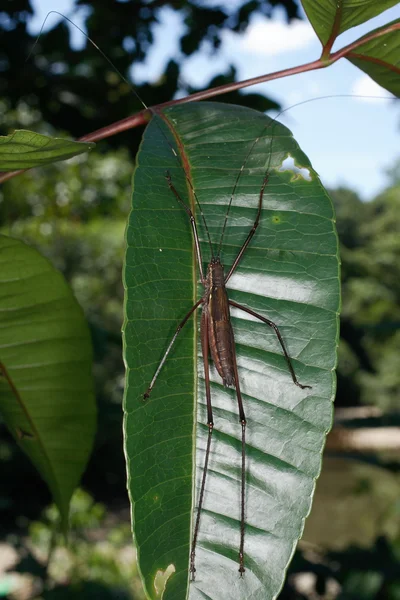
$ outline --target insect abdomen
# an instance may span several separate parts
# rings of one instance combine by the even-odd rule
[[[230,321],[218,321],[214,323],[213,334],[210,339],[215,338],[215,349],[210,345],[213,360],[217,370],[223,380],[224,386],[230,386],[235,385],[235,378],[234,378],[232,345],[234,342],[232,328]]]
[[[223,266],[218,262],[217,264],[210,264],[211,268],[209,272],[210,282],[210,291],[208,300],[209,320],[209,340],[210,350],[216,369],[223,380],[224,386],[230,386],[235,385],[234,368],[233,344],[234,344],[233,332],[230,320],[229,304],[224,282]]]

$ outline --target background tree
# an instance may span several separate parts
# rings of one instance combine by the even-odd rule
[[[124,118],[142,106],[133,102],[130,88],[105,61],[98,51],[88,41],[80,50],[71,46],[70,28],[64,20],[41,35],[32,55],[27,61],[37,36],[30,33],[28,26],[33,10],[29,0],[7,4],[2,13],[0,63],[0,92],[9,110],[26,101],[32,109],[37,108],[45,122],[76,137]],[[224,30],[243,32],[247,27],[252,16],[259,13],[270,17],[274,8],[279,5],[284,9],[287,19],[300,18],[298,6],[294,0],[253,1],[232,3],[225,1],[213,6],[206,2],[199,3],[190,0],[151,2],[132,0],[125,2],[115,0],[105,3],[75,2],[68,15],[72,20],[78,9],[80,17],[84,13],[84,28],[124,77],[129,80],[132,66],[144,61],[154,42],[153,27],[158,21],[161,10],[168,8],[182,16],[185,27],[178,40],[179,51],[166,66],[164,74],[155,85],[136,85],[137,92],[148,106],[172,99],[178,93],[185,94],[189,91],[180,77],[183,62],[205,44],[210,48],[218,49]],[[258,94],[253,94],[246,102],[262,111],[277,105]],[[206,85],[205,89],[214,84],[232,81],[235,77],[235,68],[231,68]],[[132,146],[132,131],[122,136],[110,139],[109,143],[115,146]],[[242,103],[241,94],[237,92],[218,100]],[[198,91],[191,87],[190,92]]]

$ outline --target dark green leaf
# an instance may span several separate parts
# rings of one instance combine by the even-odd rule
[[[149,598],[158,598],[164,573],[170,574],[163,599],[184,600],[189,588],[189,597],[215,600],[229,596],[232,600],[271,600],[277,596],[310,507],[326,433],[331,422],[339,299],[339,275],[337,245],[331,202],[309,162],[286,128],[251,109],[217,103],[182,105],[166,112],[165,121],[153,119],[146,131],[134,180],[134,196],[127,234],[127,250],[124,277],[126,292],[124,335],[127,381],[125,399],[125,440],[132,513],[140,569]],[[193,509],[198,497],[192,498],[194,479],[198,490],[207,435],[204,384],[198,334],[199,313],[184,326],[147,402],[142,398],[177,326],[201,293],[189,220],[164,179],[167,169],[177,190],[194,211],[196,206],[182,168],[165,139],[174,141],[203,209],[216,252],[228,201],[241,168],[245,165],[234,197],[222,250],[223,263],[230,266],[254,223],[260,190],[266,170],[270,167],[260,226],[228,286],[230,297],[278,323],[300,381],[313,387],[304,391],[294,385],[273,330],[237,310],[232,311],[240,379],[247,421],[247,469],[245,559],[246,575],[240,579],[238,569],[241,432],[234,389],[225,388],[213,368],[211,372],[215,427],[197,553],[197,580],[188,587],[188,567]],[[290,155],[297,166],[309,169],[310,181],[297,172],[281,169],[282,161]],[[204,261],[211,257],[198,207],[197,220]],[[197,441],[194,436],[195,402],[198,401]],[[193,475],[194,450],[197,443],[197,475]]]
[[[357,47],[357,49],[346,56],[354,65],[358,67],[366,73],[380,85],[400,98],[400,65],[399,61],[400,51],[400,18],[388,24],[369,33],[368,36],[376,32],[385,30],[389,26],[397,25],[397,29],[386,33]]]
[[[310,21],[322,44],[325,45],[328,40],[333,41],[337,36],[351,28],[361,24],[377,16],[389,8],[398,4],[398,0],[356,0],[326,0],[302,0],[303,7]]]
[[[51,264],[34,249],[13,238],[0,236],[0,408],[9,429],[47,483],[59,508],[65,530],[67,525],[69,501],[86,465],[94,438],[96,413],[91,372],[91,342],[88,328],[81,309],[62,276]]]
[[[53,138],[27,130],[18,130],[7,136],[0,136],[0,171],[10,171],[18,169],[24,169],[53,163],[60,160],[64,160],[83,153],[93,148],[96,144],[80,142],[57,138]]]

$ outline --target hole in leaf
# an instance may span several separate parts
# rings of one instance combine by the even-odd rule
[[[165,571],[159,570],[157,572],[154,579],[154,586],[156,593],[158,597],[162,598],[166,587],[167,581],[176,570],[175,566],[172,564],[170,564]]]
[[[280,172],[287,171],[292,171],[295,176],[295,180],[301,178],[310,182],[312,179],[310,172],[310,170],[304,167],[298,167],[295,162],[292,156],[289,154],[283,161],[279,170]]]

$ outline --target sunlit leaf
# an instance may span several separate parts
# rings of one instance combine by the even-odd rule
[[[357,47],[355,51],[348,54],[346,58],[366,73],[380,85],[400,98],[400,19],[392,22],[386,26],[372,31],[369,35],[376,32],[382,31],[389,26],[397,26],[397,28],[384,34]]]
[[[8,136],[0,136],[0,171],[10,171],[18,169],[24,169],[53,163],[60,160],[64,160],[88,151],[96,145],[92,143],[79,142],[58,138],[54,138],[30,131],[24,130],[17,130]]]
[[[338,334],[339,284],[338,250],[331,202],[310,164],[287,129],[262,114],[246,108],[215,103],[182,105],[166,112],[165,120],[153,119],[145,133],[135,173],[133,203],[127,231],[127,248],[124,278],[126,289],[124,339],[127,370],[125,401],[125,445],[133,523],[140,570],[149,599],[158,599],[165,584],[164,600],[217,599],[229,597],[233,600],[271,600],[277,596],[310,507],[326,433],[330,426],[335,383],[334,369]],[[207,434],[204,378],[199,343],[199,313],[184,326],[147,402],[142,398],[177,326],[202,292],[199,284],[189,218],[168,187],[165,176],[168,169],[174,185],[196,214],[204,261],[211,259],[204,226],[190,188],[195,188],[216,250],[233,185],[244,163],[244,167],[234,198],[222,249],[223,264],[230,266],[254,223],[262,181],[269,166],[260,226],[228,286],[230,298],[273,320],[279,326],[300,381],[313,387],[304,391],[293,384],[274,332],[264,324],[235,309],[232,313],[241,386],[247,420],[246,481],[245,577],[238,576],[240,478],[241,474],[241,432],[234,389],[225,388],[213,368],[211,372],[215,427],[197,552],[197,581],[188,585],[188,571],[192,521],[202,471]],[[292,171],[281,164],[290,155],[297,165]],[[173,142],[181,160],[176,159],[166,138]],[[189,185],[180,162],[186,165]]]
[[[356,2],[353,0],[302,0],[302,4],[307,15],[322,44],[326,44],[330,39],[331,43],[337,36],[351,28],[361,24],[377,16],[386,10],[398,4],[398,0],[357,0]]]

